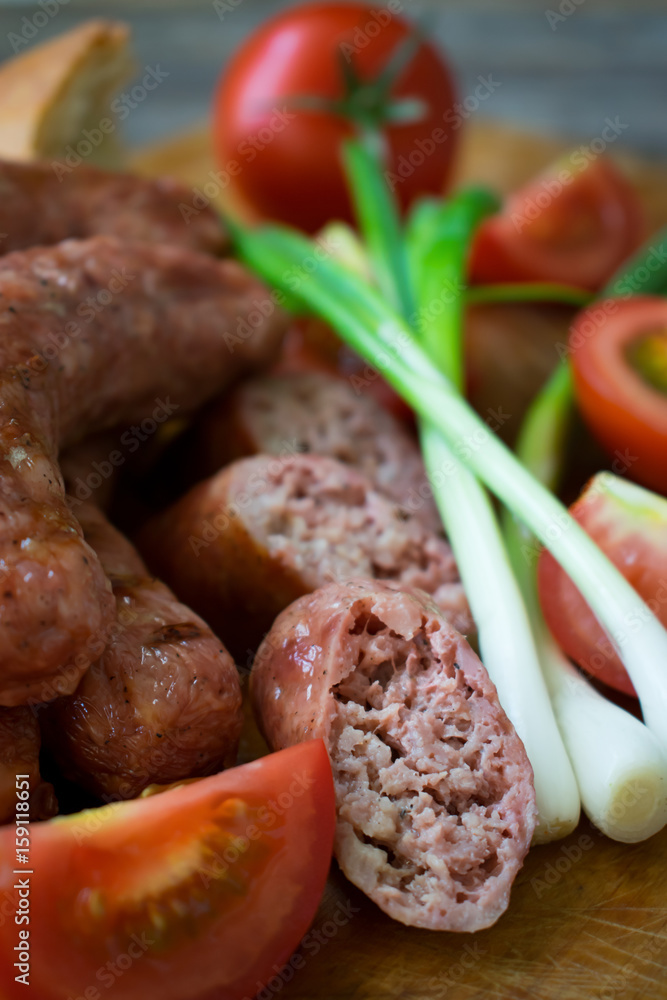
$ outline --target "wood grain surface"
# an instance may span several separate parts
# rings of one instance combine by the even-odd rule
[[[662,1000],[667,997],[667,830],[640,845],[626,846],[609,841],[583,820],[577,830],[565,840],[532,849],[514,886],[509,909],[493,928],[470,936],[408,929],[386,917],[334,869],[314,924],[291,963],[260,993],[261,1000],[278,997],[290,1000],[539,1000]],[[460,160],[459,179],[485,181],[504,191],[536,172],[568,147],[479,122],[469,129]],[[205,184],[214,165],[204,130],[138,153],[133,166],[145,174],[171,173],[194,185]],[[667,172],[627,158],[623,163],[643,196],[649,231],[667,223]],[[247,759],[264,751],[249,718],[242,751]]]

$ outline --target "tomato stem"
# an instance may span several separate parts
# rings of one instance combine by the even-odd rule
[[[339,49],[338,58],[342,88],[342,97],[334,98],[306,94],[292,96],[285,104],[289,108],[333,115],[355,126],[358,138],[371,156],[379,158],[379,163],[385,163],[387,150],[384,128],[388,125],[408,125],[421,121],[428,113],[428,106],[421,98],[415,97],[392,98],[391,93],[399,77],[415,57],[422,42],[421,34],[416,27],[394,47],[384,66],[375,78],[363,80],[359,74],[352,58]]]

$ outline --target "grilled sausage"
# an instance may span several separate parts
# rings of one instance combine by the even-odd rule
[[[440,532],[442,524],[433,499],[418,446],[404,425],[389,413],[371,395],[356,393],[347,381],[319,372],[300,372],[291,374],[258,376],[242,383],[230,394],[212,406],[202,422],[199,436],[204,475],[212,475],[231,460],[260,453],[282,455],[290,452],[326,455],[357,468],[407,513],[417,514],[430,530]]]
[[[57,803],[52,785],[42,780],[39,765],[39,755],[41,742],[38,722],[34,713],[25,706],[10,708],[0,708],[0,824],[13,821],[16,816],[32,821],[46,819],[56,814],[58,809]],[[17,801],[28,802],[28,809],[17,810]],[[30,799],[24,799],[27,791]],[[21,792],[20,799],[16,792]]]
[[[162,784],[215,772],[234,763],[242,724],[240,685],[235,665],[224,647],[202,620],[178,601],[165,585],[150,577],[135,549],[92,504],[83,505],[78,516],[88,541],[113,585],[118,621],[81,655],[82,661],[63,666],[62,679],[67,687],[69,670],[78,677],[82,667],[89,667],[74,694],[54,700],[39,713],[46,744],[66,776],[94,794],[108,798],[133,798],[151,783]],[[51,696],[58,694],[59,678],[55,678]]]
[[[69,172],[56,173],[51,164],[39,162],[22,163],[0,160],[0,252],[4,253],[40,245],[51,245],[69,238],[85,238],[95,235],[110,235],[125,239],[181,245],[202,252],[219,254],[229,248],[229,240],[212,208],[204,208],[186,223],[180,208],[191,199],[191,192],[184,186],[169,178],[151,180],[83,165]]]
[[[331,581],[362,575],[395,580],[427,590],[459,628],[469,628],[472,623],[450,546],[443,538],[427,531],[417,518],[402,514],[387,498],[378,493],[360,472],[333,459],[317,455],[271,456],[260,455],[233,463],[216,476],[194,487],[188,494],[147,526],[141,540],[153,568],[219,632],[239,661],[252,652],[278,613],[297,597]]]
[[[135,422],[134,430],[144,441],[168,412],[184,413],[197,407],[244,371],[268,359],[278,345],[284,322],[267,292],[237,264],[179,248],[98,237],[83,241],[67,241],[53,248],[21,251],[0,258],[0,541],[0,704],[16,705],[39,697],[41,685],[113,620],[116,605],[98,560],[84,541],[73,510],[66,503],[57,460],[58,446],[74,443],[86,433]],[[255,302],[270,303],[272,308],[254,309]]]
[[[522,744],[498,702],[496,690],[475,653],[422,592],[400,592],[395,585],[359,580],[343,585],[334,583],[298,600],[280,615],[258,651],[251,675],[251,697],[261,729],[274,750],[316,737],[324,738],[332,762],[337,802],[336,856],[343,872],[390,916],[407,924],[438,930],[475,931],[492,925],[506,909],[512,884],[530,844],[536,818],[532,771]]]

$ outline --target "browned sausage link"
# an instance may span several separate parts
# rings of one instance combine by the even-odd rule
[[[117,236],[124,239],[176,244],[203,252],[220,254],[229,248],[229,240],[211,207],[183,212],[182,206],[191,206],[192,191],[170,178],[150,179],[110,172],[83,165],[59,178],[49,163],[17,163],[0,160],[0,232],[6,235],[0,242],[0,252],[4,253],[39,245],[52,245],[70,237],[83,238],[100,234]]]
[[[42,780],[39,767],[40,733],[36,716],[28,707],[20,706],[13,708],[0,708],[0,823],[12,822],[17,817],[31,821],[45,819],[56,814],[58,807],[52,785]],[[26,811],[25,804],[17,809],[18,801],[29,803]]]
[[[402,514],[390,500],[375,491],[369,481],[356,470],[333,459],[317,455],[273,456],[260,455],[233,463],[216,476],[200,484],[146,528],[141,541],[156,572],[216,628],[240,663],[249,656],[278,613],[297,597],[333,580],[343,580],[357,575],[396,580],[431,592],[445,614],[461,629],[471,628],[470,615],[451,550],[445,539],[428,531],[417,518]]]
[[[416,514],[429,530],[442,532],[442,524],[432,496],[422,458],[416,442],[403,424],[389,413],[371,395],[357,393],[347,381],[318,372],[300,372],[280,375],[264,375],[247,380],[219,402],[213,403],[198,432],[198,446],[201,476],[211,475],[231,460],[259,453],[271,454],[310,453],[329,456],[357,468],[407,513]]]
[[[66,504],[57,461],[58,448],[97,430],[163,416],[167,412],[186,413],[228,385],[239,373],[271,357],[279,344],[284,320],[275,308],[267,308],[268,293],[234,261],[221,261],[186,249],[142,243],[129,244],[107,236],[9,254],[0,260],[0,670],[0,704],[15,705],[39,698],[42,686],[114,617],[114,599],[94,553],[83,541],[74,513]]]
[[[492,925],[508,905],[510,889],[530,844],[536,818],[532,771],[522,744],[498,702],[497,693],[478,657],[422,592],[401,592],[392,585],[359,579],[346,585],[332,584],[298,600],[278,618],[258,652],[251,676],[251,698],[262,729],[273,750],[321,736],[327,745],[333,769],[337,804],[336,855],[344,873],[389,915],[407,924],[441,930],[474,931]]]
[[[89,503],[78,512],[86,536],[113,584],[118,622],[89,649],[93,659],[108,640],[104,654],[91,665],[72,696],[58,698],[39,712],[46,744],[66,775],[92,793],[109,798],[133,798],[148,786],[213,773],[235,762],[242,721],[240,686],[235,664],[219,640],[199,617],[178,601],[166,586],[148,576],[147,569],[130,543]]]

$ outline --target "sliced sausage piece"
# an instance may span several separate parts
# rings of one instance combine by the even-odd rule
[[[58,449],[98,430],[132,423],[132,438],[144,441],[170,413],[186,414],[231,383],[239,374],[271,358],[280,343],[284,321],[276,308],[255,309],[256,301],[271,302],[267,291],[237,264],[180,248],[97,237],[9,254],[0,259],[0,627],[0,704],[13,705],[40,698],[41,687],[114,618],[115,606],[110,589],[93,551],[85,543],[73,509],[67,505],[57,461]]]
[[[239,660],[250,655],[278,613],[299,596],[327,583],[360,575],[397,581],[427,590],[459,628],[470,628],[469,612],[451,549],[445,539],[429,532],[417,518],[403,514],[358,471],[335,460],[318,455],[274,456],[260,455],[233,463],[214,477],[196,486],[148,526],[141,540],[155,571],[216,628]]]
[[[70,171],[55,171],[52,164],[44,162],[22,163],[0,160],[0,232],[6,235],[0,242],[0,252],[5,253],[30,247],[55,244],[69,238],[84,238],[95,235],[110,235],[125,239],[181,245],[201,252],[220,254],[229,248],[229,241],[215,212],[209,207],[185,214],[192,217],[185,220],[181,206],[189,206],[193,194],[187,187],[170,178],[150,179],[107,171],[83,164]]]
[[[58,813],[58,806],[52,785],[42,780],[39,764],[39,756],[41,741],[39,726],[36,716],[28,707],[20,706],[12,708],[0,708],[0,824],[14,822],[17,815],[30,821],[46,819]],[[17,810],[18,797],[17,792],[21,792],[21,801],[27,801],[23,798],[26,790],[29,794],[29,811]],[[29,788],[23,788],[26,780]]]
[[[475,931],[492,925],[508,906],[511,885],[529,847],[537,818],[531,769],[522,743],[499,704],[496,691],[478,657],[423,593],[398,590],[395,585],[359,580],[344,585],[334,583],[298,600],[281,614],[258,651],[251,675],[251,698],[261,730],[274,750],[320,736],[326,741],[333,769],[337,801],[336,857],[345,875],[392,917],[409,925],[441,930]]]
[[[66,776],[94,794],[115,798],[133,798],[151,783],[162,784],[215,772],[234,764],[242,725],[241,694],[236,666],[220,641],[199,617],[178,601],[165,585],[150,577],[143,562],[127,539],[92,504],[83,505],[78,515],[88,541],[113,585],[118,620],[71,664],[63,665],[62,678],[65,689],[69,688],[69,673],[80,677],[81,667],[88,668],[73,696],[57,698],[39,712],[46,744]],[[51,698],[59,693],[59,678],[54,679]]]
[[[300,372],[291,374],[259,376],[243,382],[231,394],[213,405],[201,425],[200,436],[204,475],[211,475],[234,459],[260,453],[283,455],[291,453],[311,453],[329,456],[357,468],[407,513],[416,514],[430,530],[442,532],[442,523],[434,502],[419,449],[406,427],[388,412],[369,394],[356,393],[348,381],[318,372]]]

